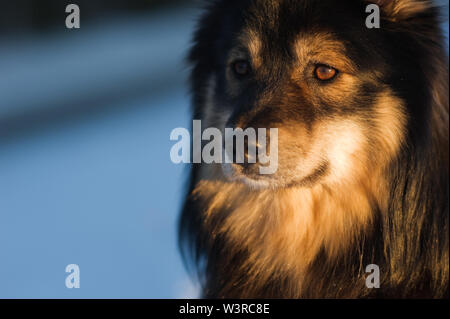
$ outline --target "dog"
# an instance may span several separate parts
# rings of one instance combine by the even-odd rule
[[[193,119],[201,120],[204,126],[219,128],[278,128],[278,169],[274,174],[262,175],[256,170],[262,163],[226,164],[192,164],[186,197],[179,223],[179,242],[187,265],[196,270],[202,285],[203,298],[448,298],[449,280],[448,69],[447,56],[439,16],[440,9],[430,0],[350,0],[217,0],[209,2],[198,24],[190,54]],[[376,4],[380,15],[380,28],[368,28],[366,8]],[[368,287],[366,267],[374,264],[379,270],[379,286]]]

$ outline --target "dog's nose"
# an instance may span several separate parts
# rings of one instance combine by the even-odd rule
[[[257,142],[255,141],[251,141],[245,140],[244,147],[245,147],[244,151],[245,163],[250,164],[256,164],[257,162],[258,148],[259,146]]]
[[[258,145],[257,141],[250,141],[247,137],[242,144],[234,143],[233,145],[232,154],[229,154],[229,158],[233,160],[233,163],[242,165],[247,166],[257,163],[258,149],[259,145]]]

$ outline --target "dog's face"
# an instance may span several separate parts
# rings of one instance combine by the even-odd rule
[[[257,0],[231,3],[220,10],[220,18],[213,25],[217,30],[203,31],[210,39],[203,39],[210,53],[204,53],[204,63],[209,63],[208,80],[204,116],[209,125],[220,127],[259,128],[278,128],[278,171],[271,175],[261,175],[258,170],[259,164],[233,164],[227,167],[232,177],[253,186],[268,187],[310,186],[319,183],[337,184],[356,180],[374,170],[383,169],[397,154],[405,138],[412,112],[403,92],[408,91],[407,96],[419,103],[425,98],[418,78],[422,75],[415,69],[410,42],[397,43],[397,37],[387,29],[395,28],[396,21],[382,20],[381,29],[369,29],[366,25],[366,1],[343,1],[323,0],[319,1]],[[416,117],[427,116],[426,110],[416,111]]]

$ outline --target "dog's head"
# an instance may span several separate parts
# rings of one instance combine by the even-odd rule
[[[400,151],[411,135],[421,136],[427,133],[430,111],[426,106],[430,98],[427,87],[428,65],[424,58],[429,56],[424,47],[427,32],[439,27],[434,19],[433,8],[428,1],[400,0],[385,1],[289,0],[228,0],[215,2],[202,20],[201,27],[197,32],[190,59],[194,66],[193,83],[197,108],[195,117],[204,120],[208,126],[239,128],[278,128],[278,168],[274,174],[262,175],[258,169],[262,164],[232,164],[227,167],[232,177],[253,185],[276,188],[297,185],[309,186],[318,183],[337,184],[357,180],[376,170],[383,169]],[[366,20],[376,18],[377,11],[366,10],[372,2],[379,6],[381,19],[380,28],[369,28]]]

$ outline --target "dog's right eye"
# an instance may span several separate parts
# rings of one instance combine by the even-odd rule
[[[235,74],[239,77],[243,77],[247,76],[250,72],[251,71],[251,67],[249,62],[245,60],[240,60],[238,61],[237,61],[232,64],[232,68]]]
[[[317,65],[315,71],[314,70],[315,76],[316,78],[321,81],[329,81],[335,78],[338,72],[337,70],[331,67],[324,65]]]

